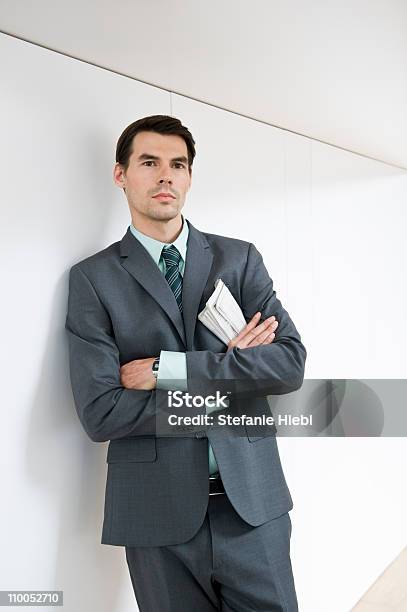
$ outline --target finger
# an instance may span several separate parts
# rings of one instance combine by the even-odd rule
[[[275,333],[273,332],[267,337],[263,343],[263,345],[271,344],[275,338]]]
[[[250,324],[243,329],[242,332],[231,341],[231,349],[234,346],[238,346],[238,348],[245,348],[250,345],[253,341],[255,337],[262,333],[266,331],[270,334],[270,327],[276,323],[274,315],[267,319],[262,323],[251,329],[247,329]]]
[[[251,334],[251,338],[253,338],[267,331],[270,333],[270,328],[275,321],[275,317],[273,316],[267,319],[261,323],[254,329],[247,333]],[[249,341],[250,343],[250,339],[249,337]]]
[[[260,343],[258,344],[262,346],[271,344],[275,338],[275,334],[274,332],[272,333],[267,335],[267,337]]]
[[[232,349],[236,346],[239,348],[245,348],[250,345],[256,346],[255,344],[251,344],[256,336],[262,333],[266,332],[270,333],[270,328],[273,332],[278,325],[278,321],[276,321],[274,314],[261,323],[256,326],[256,321],[258,322],[261,313],[257,312],[252,318],[251,320],[239,334],[228,343],[228,350]]]
[[[255,328],[261,316],[261,312],[257,312],[252,318],[250,321],[237,336],[232,340],[237,341],[238,341],[242,338],[243,338],[245,334],[252,330],[254,328]]]
[[[247,346],[251,347],[261,345],[270,335],[270,329],[269,326],[266,330],[259,334],[248,343]]]

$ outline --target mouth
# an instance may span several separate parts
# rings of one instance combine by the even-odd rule
[[[161,193],[154,196],[153,197],[154,199],[167,200],[175,199],[175,198],[172,194],[166,193]]]

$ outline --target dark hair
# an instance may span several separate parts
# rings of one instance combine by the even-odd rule
[[[127,126],[120,136],[117,143],[116,150],[116,161],[127,170],[129,163],[129,159],[132,153],[132,145],[134,136],[141,131],[147,131],[156,132],[161,134],[180,135],[184,140],[187,146],[189,171],[190,173],[195,155],[195,142],[190,132],[187,127],[183,126],[180,120],[171,116],[161,115],[154,115],[142,118]]]

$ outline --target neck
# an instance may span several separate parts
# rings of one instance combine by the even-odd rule
[[[178,237],[182,230],[183,224],[181,213],[174,218],[169,220],[158,220],[152,219],[139,215],[136,217],[132,216],[132,223],[135,228],[147,236],[165,243],[171,243]]]

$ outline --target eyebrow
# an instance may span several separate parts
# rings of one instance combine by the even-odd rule
[[[143,153],[138,157],[138,161],[147,160],[159,160],[161,159],[157,156],[151,154],[145,153]],[[187,157],[183,156],[179,156],[171,159],[172,162],[181,162],[186,164],[189,162],[188,161]]]

